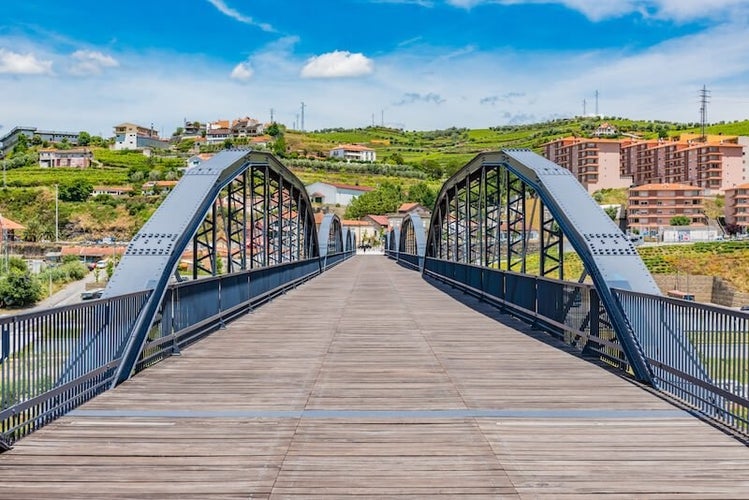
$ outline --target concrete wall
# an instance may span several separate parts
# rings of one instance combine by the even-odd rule
[[[731,284],[722,279],[713,276],[693,275],[674,275],[654,274],[653,276],[661,291],[665,296],[669,290],[677,290],[694,294],[697,302],[711,303],[729,307],[739,307],[743,305],[749,304],[749,293],[737,291]]]

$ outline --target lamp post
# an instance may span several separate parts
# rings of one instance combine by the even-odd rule
[[[58,243],[59,239],[59,229],[58,231],[59,223],[59,195],[58,184],[55,184],[55,243]]]

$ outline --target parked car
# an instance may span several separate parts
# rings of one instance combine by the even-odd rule
[[[97,262],[95,266],[95,267],[99,269],[105,269],[107,266],[109,262],[109,260],[107,259],[103,259],[98,261]]]
[[[104,289],[102,288],[96,288],[98,289],[87,290],[81,293],[81,300],[89,300],[101,298]]]
[[[741,311],[749,312],[749,305],[743,305],[738,309]]]

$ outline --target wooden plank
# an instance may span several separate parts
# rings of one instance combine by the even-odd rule
[[[381,257],[363,256],[351,260],[262,307],[174,357],[151,368],[16,444],[14,450],[0,456],[0,498],[219,498],[349,498],[353,497],[564,498],[595,496],[658,498],[749,498],[749,449],[619,376],[576,357],[518,321],[467,297],[465,303],[455,301],[456,292],[432,286],[416,274]]]

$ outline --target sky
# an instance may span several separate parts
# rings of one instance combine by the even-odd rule
[[[81,131],[110,138],[115,124],[129,122],[153,127],[168,136],[186,120],[204,122],[248,116],[267,122],[271,119],[301,130],[302,102],[305,130],[382,125],[410,130],[432,130],[453,127],[484,128],[592,114],[697,123],[700,119],[700,89],[709,90],[708,122],[749,119],[749,0],[335,0],[331,1],[235,0],[172,0],[122,2],[37,0],[30,2],[4,2],[0,20],[0,136],[18,124],[65,131]]]

